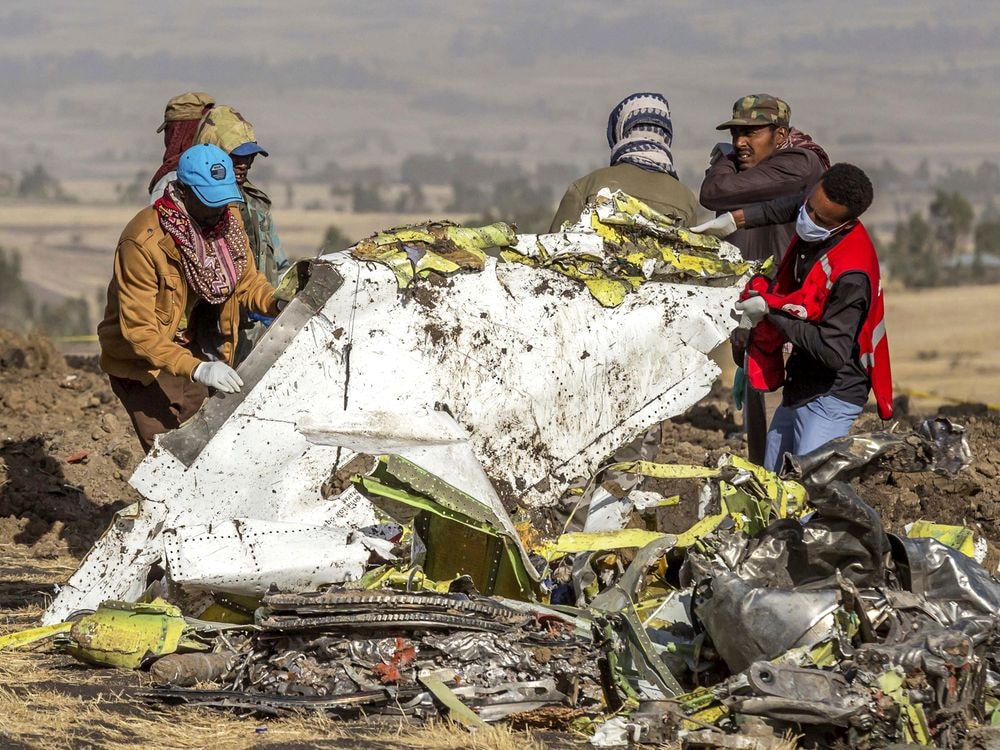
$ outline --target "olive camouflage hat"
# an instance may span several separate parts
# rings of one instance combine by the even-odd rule
[[[248,121],[236,110],[232,107],[227,105],[220,105],[213,108],[208,114],[196,138],[196,142],[210,144],[218,146],[228,154],[245,155],[252,153],[259,153],[267,157],[267,152],[256,143],[256,136],[252,124]],[[251,148],[240,148],[253,143]]]
[[[192,120],[200,120],[206,111],[214,105],[214,98],[209,94],[202,92],[186,92],[168,100],[164,115],[164,120],[155,132],[162,132],[169,122]]]
[[[733,127],[772,125],[780,127],[788,127],[790,122],[790,106],[783,100],[768,94],[754,94],[742,97],[734,103],[732,119],[717,126],[716,130],[726,130]]]

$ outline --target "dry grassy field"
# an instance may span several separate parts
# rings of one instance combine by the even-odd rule
[[[887,322],[894,379],[898,390],[910,389],[930,394],[917,400],[930,402],[956,400],[983,402],[996,406],[1000,400],[1000,317],[997,300],[1000,296],[1000,285],[986,285],[911,291],[888,288],[885,293]]]

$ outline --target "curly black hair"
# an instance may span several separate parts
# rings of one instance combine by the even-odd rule
[[[837,163],[830,167],[821,178],[821,183],[828,198],[833,202],[846,207],[849,211],[853,219],[860,217],[870,206],[873,200],[873,187],[870,180],[863,170],[856,166],[848,163]]]

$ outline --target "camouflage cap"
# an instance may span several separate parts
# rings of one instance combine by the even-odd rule
[[[788,127],[790,122],[790,106],[784,101],[768,94],[754,94],[742,97],[734,103],[732,119],[717,126],[716,130],[726,130],[733,127],[771,125]]]
[[[248,121],[236,110],[230,106],[220,105],[213,108],[208,114],[196,138],[196,142],[216,145],[229,154],[244,144],[256,143],[256,136],[252,124]],[[267,157],[267,153],[263,148],[259,148],[254,151]]]
[[[168,100],[165,110],[163,123],[159,127],[156,132],[162,132],[166,127],[168,122],[194,120],[200,120],[206,111],[214,105],[214,98],[209,94],[202,92],[186,92]]]

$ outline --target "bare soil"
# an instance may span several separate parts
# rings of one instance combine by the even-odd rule
[[[880,513],[887,531],[900,534],[907,523],[920,519],[941,523],[966,525],[976,529],[995,545],[1000,541],[1000,412],[974,403],[941,406],[932,413],[905,413],[907,405],[903,399],[901,415],[897,408],[896,431],[914,430],[927,416],[943,416],[965,427],[967,439],[973,454],[973,463],[953,478],[928,471],[905,473],[885,468],[869,472],[852,481],[859,494]],[[734,405],[718,381],[711,395],[684,415],[664,424],[659,462],[714,466],[723,453],[745,454],[745,441],[734,412]],[[678,494],[683,498],[680,505],[660,510],[661,520],[667,531],[685,531],[696,519],[697,483],[674,480],[649,480],[647,487],[668,494]],[[853,432],[880,431],[887,427],[870,408],[857,420]]]
[[[56,585],[64,582],[119,508],[139,498],[126,481],[143,455],[127,418],[93,357],[62,357],[45,337],[17,335],[0,329],[0,634],[29,627],[36,621]],[[150,707],[130,695],[148,679],[143,673],[79,668],[68,656],[33,652],[2,652],[0,660],[0,745],[12,747],[58,747],[80,743],[103,748],[167,741],[174,747],[353,747],[367,746],[373,741],[385,746],[513,748],[570,747],[579,744],[575,736],[556,732],[524,733],[505,728],[475,741],[458,729],[377,728],[360,723],[345,724],[314,717],[275,721],[213,713],[185,707]],[[974,526],[995,544],[1000,543],[1000,413],[976,404],[942,407],[938,413],[966,426],[974,463],[954,478],[928,473],[907,474],[884,470],[872,472],[858,485],[859,493],[881,513],[890,532],[917,518]],[[713,466],[724,452],[743,453],[746,447],[729,396],[720,384],[711,395],[683,416],[664,424],[659,461]],[[683,496],[680,506],[662,509],[660,523],[670,530],[686,529],[696,517],[697,482],[662,482],[655,489]],[[859,431],[883,428],[876,415],[865,413],[858,424]],[[899,428],[913,427],[922,415],[902,415]],[[49,715],[44,727],[27,718],[34,711]],[[64,728],[53,735],[53,722]]]
[[[0,544],[12,542],[31,548],[38,556],[53,556],[67,553],[78,557],[85,553],[107,526],[114,512],[139,498],[126,481],[143,454],[130,423],[93,358],[66,360],[56,351],[49,340],[40,336],[23,337],[0,329]]]

